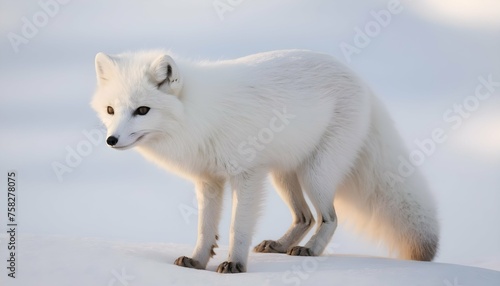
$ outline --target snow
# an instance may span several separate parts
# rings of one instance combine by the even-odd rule
[[[13,1],[0,0],[0,87],[0,261],[7,260],[5,174],[10,170],[18,171],[17,214],[18,270],[16,279],[8,279],[4,262],[0,262],[0,285],[139,285],[200,284],[329,285],[500,285],[500,156],[499,131],[500,89],[496,88],[488,99],[480,101],[477,108],[461,116],[462,124],[457,127],[444,120],[443,115],[474,96],[480,77],[491,77],[500,82],[500,11],[493,0],[454,1],[453,10],[435,0],[417,1],[401,0],[403,11],[391,16],[391,22],[349,59],[342,54],[341,43],[353,44],[356,28],[364,29],[376,13],[388,7],[389,0],[343,1],[318,0],[230,1],[239,4],[219,18],[211,1],[174,0],[128,1],[60,1],[59,10],[16,51],[8,37],[9,33],[22,34],[24,17],[30,21],[44,9],[40,5],[57,0]],[[105,147],[101,125],[88,104],[95,86],[94,55],[101,51],[109,53],[151,48],[165,48],[194,59],[225,59],[268,50],[295,48],[315,50],[333,55],[361,75],[386,105],[410,150],[419,149],[415,142],[429,138],[436,128],[443,129],[447,138],[419,167],[427,178],[438,203],[441,226],[441,246],[434,263],[426,263],[376,258],[390,256],[384,246],[351,231],[348,218],[343,218],[330,244],[327,256],[315,259],[251,253],[247,274],[219,275],[212,271],[226,258],[230,217],[230,193],[226,194],[217,255],[209,264],[209,272],[174,267],[171,262],[180,255],[190,255],[196,241],[197,213],[193,185],[151,164],[133,151],[118,152]],[[292,222],[288,209],[268,184],[265,201],[253,245],[265,239],[278,239]],[[67,165],[67,158],[85,145],[91,149],[59,177],[52,167],[55,162]],[[116,280],[123,270],[135,279],[126,283]]]
[[[451,286],[467,285],[496,286],[500,284],[500,272],[473,267],[448,264],[397,260],[384,258],[347,255],[327,255],[319,257],[294,257],[282,254],[258,254],[254,253],[250,255],[248,272],[243,274],[219,274],[215,272],[217,266],[227,254],[227,248],[217,249],[215,258],[210,262],[206,271],[186,268],[173,265],[175,258],[192,252],[192,246],[168,243],[134,243],[88,238],[72,238],[57,236],[23,236],[19,242],[23,249],[18,258],[20,265],[16,279],[0,276],[0,285],[66,285],[79,286],[98,285],[121,286],[146,285],[150,286],[159,285],[351,285],[356,286],[369,285],[398,286],[402,285]]]

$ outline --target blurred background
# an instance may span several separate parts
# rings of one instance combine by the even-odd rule
[[[386,104],[410,150],[423,153],[418,142],[430,140],[435,130],[441,130],[445,139],[424,155],[417,165],[427,177],[439,206],[442,241],[437,261],[472,265],[500,269],[500,2],[495,0],[345,1],[310,0],[270,0],[98,1],[66,0],[14,1],[0,0],[0,175],[1,186],[6,186],[6,174],[10,169],[18,171],[18,221],[20,234],[96,237],[119,241],[170,242],[192,245],[196,242],[197,214],[193,185],[151,164],[133,151],[115,151],[105,146],[103,130],[89,103],[95,88],[94,56],[98,52],[114,53],[155,48],[169,49],[181,56],[194,59],[227,59],[264,51],[295,48],[315,50],[333,55],[360,75]],[[291,222],[289,211],[269,184],[267,197],[254,244],[264,239],[275,239],[283,234]],[[388,255],[383,246],[369,241],[353,232],[346,217],[341,225],[327,251],[336,254]],[[226,205],[220,230],[221,244],[227,244],[230,215],[230,197],[227,191]],[[0,197],[1,231],[5,234],[6,191]]]

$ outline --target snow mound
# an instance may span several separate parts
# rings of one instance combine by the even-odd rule
[[[241,274],[219,274],[214,272],[218,264],[226,258],[228,248],[217,249],[217,254],[209,264],[206,271],[184,268],[173,265],[173,260],[182,255],[190,255],[192,246],[163,243],[131,243],[108,241],[91,238],[75,238],[47,236],[22,236],[18,238],[16,278],[9,278],[4,267],[0,279],[0,285],[35,285],[39,286],[46,285],[54,286],[63,285],[143,286],[156,285],[334,285],[404,285],[479,286],[485,285],[500,286],[500,272],[474,267],[428,262],[405,261],[383,258],[337,255],[317,257],[295,257],[279,254],[261,254],[251,253],[247,273]],[[0,255],[2,261],[7,255],[6,246],[1,248]],[[1,244],[5,246],[6,236],[0,236]]]

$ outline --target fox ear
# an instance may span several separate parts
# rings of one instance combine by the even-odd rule
[[[179,95],[180,91],[182,87],[182,80],[177,66],[171,57],[167,55],[162,55],[153,61],[150,67],[150,73],[152,82],[157,86],[157,88],[170,94]]]
[[[96,55],[95,60],[95,66],[98,84],[100,85],[104,84],[111,78],[113,71],[114,65],[114,61],[107,55],[101,52]]]

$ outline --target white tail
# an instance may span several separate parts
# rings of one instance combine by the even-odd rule
[[[335,206],[340,218],[353,222],[358,230],[375,239],[385,242],[390,250],[398,253],[400,258],[405,259],[428,261],[432,260],[437,252],[439,241],[439,227],[436,217],[435,205],[424,179],[418,170],[414,169],[410,174],[401,174],[398,168],[401,158],[408,158],[408,153],[392,122],[388,117],[384,107],[373,97],[370,133],[351,173],[337,192],[335,199]]]

